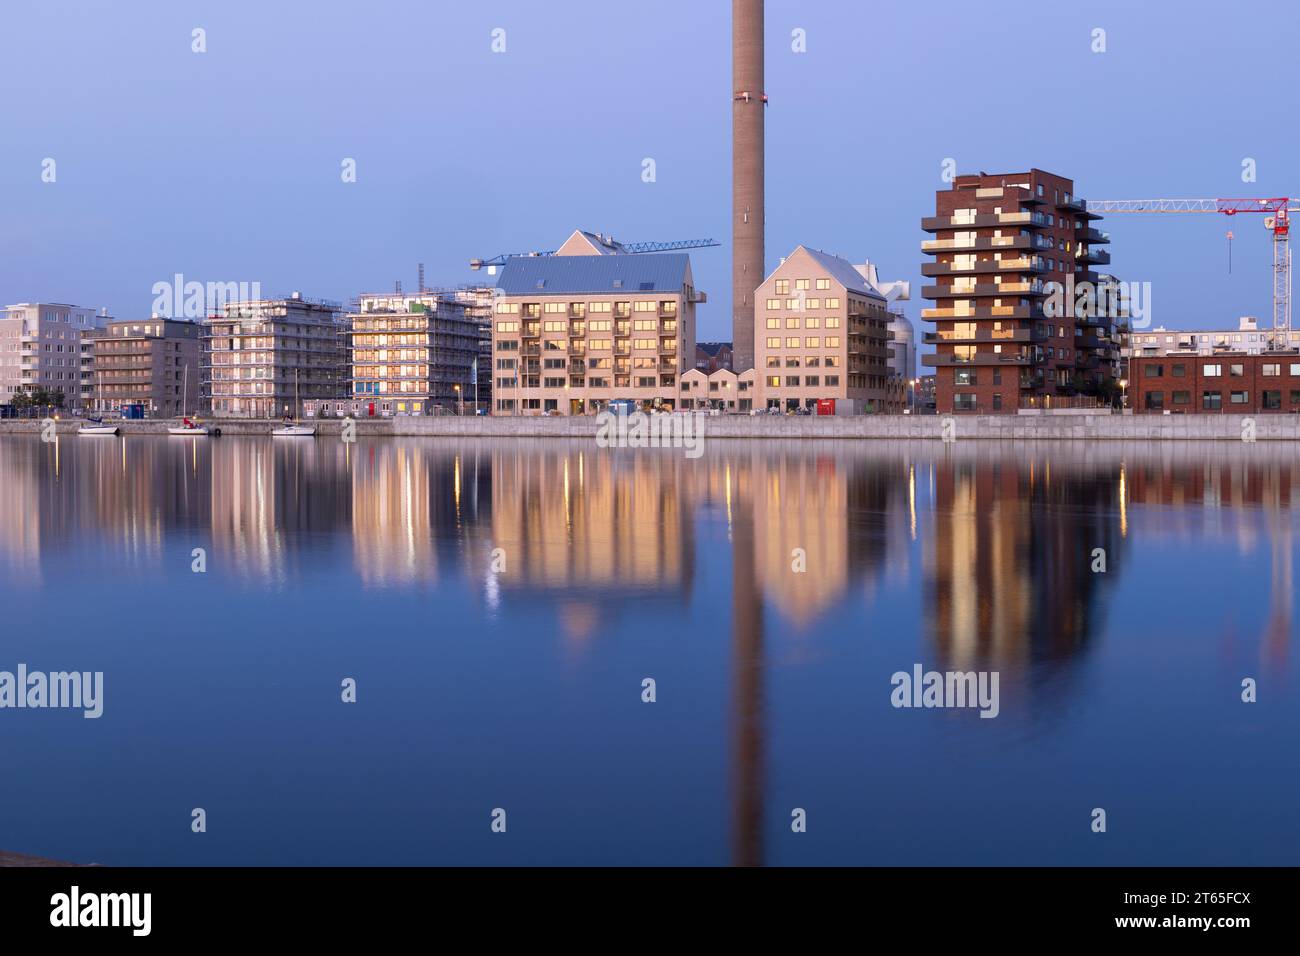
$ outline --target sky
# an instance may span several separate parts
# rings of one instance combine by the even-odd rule
[[[730,339],[730,5],[726,0],[426,2],[25,0],[0,6],[6,65],[0,73],[0,302],[57,301],[107,308],[117,318],[147,317],[159,281],[261,282],[262,291],[347,300],[361,292],[415,287],[420,261],[432,286],[484,281],[468,259],[554,248],[578,226],[629,241],[714,238],[722,245],[691,254],[697,287],[709,293],[698,313],[698,339]],[[1261,197],[1300,194],[1292,57],[1300,13],[1292,2],[1033,3],[1006,9],[968,3],[767,1],[767,269],[800,243],[880,266],[882,278],[913,281],[909,315],[920,316],[921,217],[932,213],[946,159],[961,173],[1044,169],[1075,179],[1077,194],[1091,199]],[[1271,244],[1261,216],[1108,216],[1114,275],[1151,285],[1151,323],[1176,329],[1234,326],[1239,315],[1271,316]],[[205,30],[206,52],[194,53],[194,29]],[[356,182],[342,181],[346,159],[355,160]],[[806,52],[791,48],[794,30],[804,31]],[[1253,160],[1256,182],[1241,180],[1246,160]],[[1105,30],[1105,52],[1093,52],[1097,29]],[[654,181],[643,181],[644,160],[654,160]],[[1235,232],[1229,274],[1227,230]]]

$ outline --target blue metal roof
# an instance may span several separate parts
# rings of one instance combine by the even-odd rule
[[[496,287],[505,295],[611,294],[621,292],[679,292],[686,283],[689,255],[682,253],[646,254],[516,256],[506,261]]]

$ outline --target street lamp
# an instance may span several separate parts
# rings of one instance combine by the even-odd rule
[[[458,383],[453,385],[453,388],[456,394],[458,403],[458,416],[463,416],[463,398],[461,395],[461,387]]]

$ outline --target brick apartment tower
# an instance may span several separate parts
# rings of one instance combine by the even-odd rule
[[[733,0],[732,64],[733,68],[733,224],[732,234],[733,278],[732,295],[733,317],[733,370],[739,373],[754,367],[755,308],[754,291],[765,279],[764,236],[765,223],[764,132],[764,0]]]
[[[922,229],[934,235],[921,248],[935,259],[922,265],[922,274],[936,284],[923,286],[922,296],[935,304],[921,312],[923,320],[935,322],[935,330],[924,332],[924,343],[936,346],[936,354],[922,356],[922,364],[935,368],[936,411],[1015,414],[1020,407],[1048,407],[1072,396],[1109,387],[1114,347],[1111,316],[1050,314],[1043,309],[1053,281],[1065,289],[1100,280],[1093,266],[1110,262],[1109,253],[1099,247],[1109,239],[1092,225],[1100,216],[1087,211],[1086,202],[1074,195],[1073,181],[1035,169],[1025,173],[957,176],[951,189],[936,192],[935,216],[922,219]]]

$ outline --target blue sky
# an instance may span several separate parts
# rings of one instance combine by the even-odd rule
[[[0,7],[0,35],[8,40],[0,87],[0,303],[41,299],[107,307],[120,318],[149,314],[152,284],[180,272],[199,281],[260,281],[263,288],[345,300],[360,291],[414,286],[420,260],[432,285],[471,282],[470,257],[554,247],[577,225],[632,240],[714,237],[724,245],[692,255],[698,285],[710,295],[700,314],[700,339],[729,337],[730,4],[722,0],[503,2],[43,2]],[[1094,198],[1269,196],[1300,192],[1291,49],[1300,14],[1283,2],[1031,4],[997,13],[980,4],[769,0],[767,4],[768,268],[799,242],[881,265],[883,276],[920,280],[919,219],[931,210],[944,158],[955,158],[960,172],[1045,169],[1075,178],[1078,194]],[[1189,328],[1224,326],[1243,314],[1270,315],[1270,243],[1261,216],[1111,216],[1113,271],[1124,279],[1152,282],[1154,323]],[[193,28],[207,31],[207,53],[190,52]],[[357,161],[357,183],[340,181],[343,158]],[[57,182],[41,183],[41,162],[56,159]],[[807,53],[791,52],[793,29],[807,31]],[[490,51],[492,29],[505,29],[506,53]],[[1257,183],[1240,181],[1245,158],[1256,160]],[[1106,53],[1090,52],[1096,27],[1106,29]],[[646,157],[656,160],[656,182],[640,179]],[[1229,276],[1225,233],[1236,233]]]

